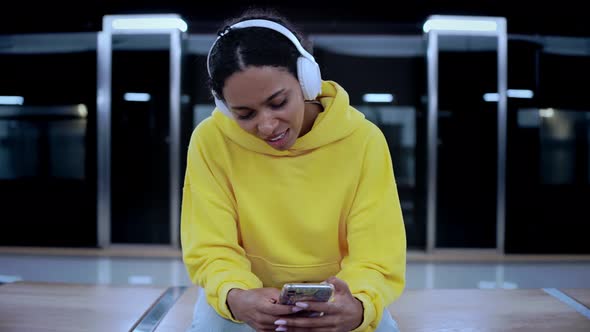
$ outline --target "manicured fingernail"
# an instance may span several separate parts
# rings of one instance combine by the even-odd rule
[[[308,308],[309,305],[306,303],[300,302],[296,302],[295,304],[296,306],[301,308],[304,309]]]
[[[274,330],[276,331],[287,331],[287,328],[284,326],[279,326],[279,327]]]
[[[303,310],[303,308],[295,306],[292,308],[292,312],[298,312],[302,310]]]
[[[276,325],[286,325],[286,321],[284,320],[277,320],[273,323]]]

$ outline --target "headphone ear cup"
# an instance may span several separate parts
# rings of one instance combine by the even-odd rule
[[[213,94],[216,107],[224,114],[229,117],[232,118],[232,114],[228,107],[227,106],[222,100],[218,98],[216,94],[213,91],[212,95]]]
[[[297,61],[297,65],[298,77],[303,93],[305,100],[314,100],[321,92],[321,75],[320,71],[319,66],[316,62],[309,59],[303,56],[300,56]]]

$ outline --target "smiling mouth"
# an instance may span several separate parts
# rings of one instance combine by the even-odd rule
[[[286,136],[287,130],[285,130],[285,131],[277,136],[273,137],[275,138],[268,139],[269,142],[275,142],[280,140]]]

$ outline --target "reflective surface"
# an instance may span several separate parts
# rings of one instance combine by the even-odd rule
[[[507,185],[510,193],[507,220],[507,251],[514,253],[547,253],[551,252],[564,253],[589,253],[588,236],[590,229],[590,212],[586,206],[590,198],[590,111],[553,108],[519,108],[514,116],[512,126],[513,138],[512,153],[509,159],[511,173]]]
[[[0,282],[9,282],[18,280],[93,284],[128,285],[189,286],[191,282],[181,260],[176,258],[156,259],[67,257],[54,257],[13,255],[0,255]],[[410,262],[407,266],[407,288],[427,288],[478,288],[482,289],[497,288],[511,289],[518,288],[590,288],[590,262],[570,263],[553,262],[549,263],[507,263],[503,264],[489,263],[428,263]]]
[[[96,58],[93,52],[74,52],[62,54],[43,53],[29,54],[5,54],[0,51],[0,68],[2,75],[0,82],[0,96],[21,96],[20,102],[13,105],[0,105],[0,210],[3,229],[0,233],[0,245],[71,246],[92,246],[96,245],[96,89]]]
[[[145,49],[127,50],[114,50],[112,58],[111,150],[111,243],[170,243],[170,160],[169,156],[170,142],[169,122],[170,118],[169,83],[170,85],[169,52],[166,48],[159,49],[155,46],[165,45],[170,39],[168,35],[113,35],[113,46],[123,44],[137,38],[141,45],[145,45]]]
[[[497,92],[498,72],[497,38],[485,36],[439,36],[438,74],[438,133],[434,148],[437,152],[436,165],[430,165],[436,167],[436,226],[435,247],[450,248],[496,248],[497,209],[498,195],[498,116],[497,103],[486,103],[483,97],[485,93]]]

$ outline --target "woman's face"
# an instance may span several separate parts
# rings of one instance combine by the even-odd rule
[[[223,90],[223,94],[226,104],[230,109],[240,127],[251,134],[263,140],[272,147],[278,150],[287,150],[294,144],[297,138],[307,133],[310,129],[314,119],[309,120],[305,115],[305,105],[301,88],[297,79],[286,69],[268,66],[262,67],[248,67],[243,71],[234,73],[226,80]]]

